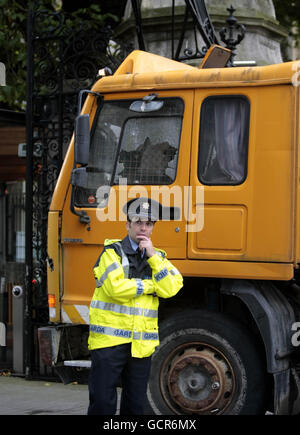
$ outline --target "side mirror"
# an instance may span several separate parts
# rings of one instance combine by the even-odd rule
[[[87,174],[86,167],[89,161],[90,135],[90,122],[88,114],[80,114],[82,103],[82,97],[85,92],[100,97],[101,95],[92,91],[86,90],[82,90],[79,92],[78,111],[78,115],[75,121],[74,157],[74,164],[71,176],[71,183],[73,187],[85,188],[87,184]],[[72,213],[79,217],[79,221],[84,224],[90,224],[90,216],[88,216],[85,210],[77,211],[74,206],[74,188],[72,188],[71,193],[70,209]],[[78,168],[76,166],[77,164],[83,166]]]
[[[75,131],[74,154],[74,160],[75,164],[79,164],[84,166],[88,165],[89,158],[90,138],[90,129],[89,114],[78,115],[75,121]]]
[[[71,183],[74,188],[74,186],[78,187],[85,188],[87,184],[87,176],[86,167],[78,167],[80,168],[75,168],[72,170],[71,177]],[[90,222],[90,218],[87,214],[85,210],[77,211],[75,210],[74,205],[74,189],[72,188],[71,196],[70,209],[72,213],[79,217],[79,221],[84,224],[89,224]]]

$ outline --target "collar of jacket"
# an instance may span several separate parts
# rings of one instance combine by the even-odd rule
[[[132,247],[129,238],[128,234],[121,242],[122,247],[126,255],[127,254],[131,254],[131,255],[136,253],[136,252]]]
[[[132,248],[128,234],[123,240],[119,239],[105,239],[104,244],[104,246],[105,248],[116,243],[121,243],[122,248],[125,254],[134,254],[137,252]]]

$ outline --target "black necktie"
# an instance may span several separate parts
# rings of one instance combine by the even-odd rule
[[[140,250],[138,247],[136,251],[137,252],[140,258],[143,259],[144,255],[144,249]]]

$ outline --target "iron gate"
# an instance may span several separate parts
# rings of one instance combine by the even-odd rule
[[[112,31],[110,27],[95,29],[91,21],[81,21],[79,27],[74,28],[66,23],[72,18],[67,14],[44,11],[29,11],[27,25],[27,110],[26,133],[27,150],[26,163],[26,259],[25,336],[25,373],[27,377],[32,377],[39,368],[39,360],[36,342],[36,332],[38,327],[48,323],[47,280],[46,276],[47,246],[47,216],[52,195],[73,129],[74,120],[77,113],[77,98],[79,90],[83,88],[88,89],[96,81],[98,69],[108,66],[114,71],[131,49],[112,43]],[[110,53],[113,46],[114,54]]]

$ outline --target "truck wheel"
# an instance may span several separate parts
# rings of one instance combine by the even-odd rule
[[[265,413],[266,377],[263,363],[261,359],[258,347],[253,338],[243,326],[227,315],[199,310],[185,312],[168,319],[160,325],[160,345],[152,357],[152,366],[148,392],[148,400],[155,414],[169,415],[174,414],[188,414],[211,415],[215,414],[236,415],[246,414],[251,415]]]

